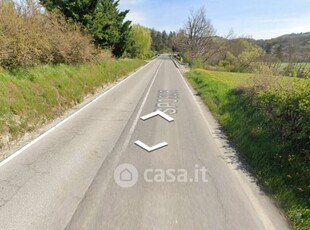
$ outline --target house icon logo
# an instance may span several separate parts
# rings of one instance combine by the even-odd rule
[[[132,172],[127,169],[124,169],[120,174],[120,181],[122,181],[127,182],[132,181]]]
[[[114,179],[117,185],[118,184],[120,187],[125,188],[129,188],[135,185],[138,181],[138,173],[137,168],[130,164],[121,164],[115,169],[114,174]]]

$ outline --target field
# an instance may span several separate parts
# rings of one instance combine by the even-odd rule
[[[41,125],[59,116],[66,110],[83,101],[84,97],[88,94],[95,93],[98,88],[115,81],[121,77],[134,70],[145,63],[146,61],[129,59],[124,59],[120,60],[113,60],[95,64],[67,65],[42,65],[34,67],[14,69],[14,70],[0,70],[0,150],[5,147],[9,147],[9,143],[20,138],[26,133],[31,132]]]
[[[186,75],[204,101],[221,124],[231,140],[247,162],[258,179],[262,187],[276,200],[285,211],[295,229],[303,230],[310,229],[310,159],[309,144],[310,122],[310,84],[309,79],[275,78],[268,78],[247,74],[220,72],[195,69]]]
[[[301,66],[305,67],[306,69],[310,69],[310,63],[294,63],[294,65],[298,67]],[[281,67],[284,68],[288,66],[290,64],[288,63],[281,63]]]

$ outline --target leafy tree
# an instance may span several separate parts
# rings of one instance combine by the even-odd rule
[[[150,52],[151,48],[152,39],[151,36],[151,32],[149,29],[139,25],[133,25],[131,31],[130,38],[131,36],[131,41],[129,47],[127,51],[130,57],[135,58],[142,58],[148,56]]]
[[[157,40],[155,40],[157,32],[155,29],[151,29],[151,36],[152,40],[151,49],[154,51],[158,51],[157,48],[157,44],[154,42]]]
[[[283,45],[281,44],[276,47],[275,55],[279,60],[283,60],[282,59],[284,55],[282,54],[284,53],[283,50]]]
[[[176,52],[177,50],[175,46],[175,43],[174,42],[176,37],[176,33],[174,32],[170,32],[168,38],[168,46],[171,50],[172,52]]]
[[[69,21],[75,22],[79,22],[85,25],[86,24],[88,23],[89,17],[90,15],[94,14],[95,11],[99,0],[79,0],[75,1],[71,0],[64,1],[66,0],[40,0],[40,2],[47,10],[51,11],[55,9],[55,8],[60,10]]]
[[[249,70],[254,67],[253,66],[253,65],[258,59],[262,54],[262,49],[258,46],[251,42],[246,39],[239,38],[234,40],[230,42],[229,46],[229,50],[226,56],[227,56],[225,61],[229,61],[228,62],[232,71],[237,71],[244,72]]]
[[[129,11],[120,11],[118,8],[119,4],[119,0],[79,0],[75,1],[71,0],[40,0],[41,4],[49,10],[59,9],[64,14],[68,21],[81,23],[86,27],[93,36],[98,45],[99,45],[103,48],[111,48],[114,55],[120,57],[124,52],[128,43],[128,35],[130,32],[130,21],[124,21]]]
[[[161,39],[164,46],[167,47],[168,43],[168,35],[166,31],[165,30],[161,33],[162,37]]]
[[[152,43],[151,48],[153,51],[157,51],[162,52],[172,51],[175,49],[173,41],[176,35],[174,32],[170,32],[168,36],[168,33],[165,31],[161,32],[154,29],[151,29],[151,33]]]
[[[156,50],[159,51],[163,50],[164,47],[162,39],[162,35],[160,31],[157,31],[155,37]]]

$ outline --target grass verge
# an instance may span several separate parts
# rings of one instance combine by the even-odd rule
[[[239,85],[247,81],[252,76],[249,74],[218,72],[194,69],[186,75],[203,100],[207,104],[214,115],[219,121],[234,144],[239,151],[245,158],[253,170],[256,176],[265,189],[282,206],[295,229],[302,230],[310,229],[310,184],[309,149],[303,147],[301,143],[305,143],[306,138],[297,136],[305,142],[291,141],[285,141],[281,131],[272,129],[272,123],[279,124],[270,120],[266,114],[265,107],[261,107],[259,102],[263,101],[265,105],[274,105],[271,103],[277,103],[282,106],[281,108],[275,107],[280,110],[282,107],[286,109],[285,101],[282,96],[280,101],[276,101],[277,97],[280,92],[267,90],[256,95],[248,95],[246,92],[239,90]],[[283,93],[285,97],[289,97],[291,101],[297,101],[299,106],[297,111],[300,111],[304,103],[306,103],[305,109],[307,117],[305,117],[301,126],[308,127],[305,134],[309,133],[309,88],[304,87],[306,90],[303,95],[308,95],[301,100],[295,100],[297,92],[295,87],[290,95]],[[296,84],[301,85],[309,84],[309,80],[297,80]],[[285,118],[281,122],[286,124]],[[289,106],[289,111],[294,109]],[[272,111],[271,112],[277,113],[280,111]]]
[[[45,65],[28,68],[22,68],[11,70],[0,70],[0,150],[9,146],[9,143],[18,139],[28,132],[31,132],[43,124],[61,115],[66,110],[83,101],[86,95],[95,93],[98,88],[115,81],[128,73],[145,64],[145,60],[123,59],[121,60],[113,60],[95,64],[67,65]]]

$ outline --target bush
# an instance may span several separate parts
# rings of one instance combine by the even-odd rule
[[[275,80],[275,77],[265,77],[265,80],[259,82],[257,81],[243,92],[243,95],[250,104],[250,108],[255,108],[256,117],[260,120],[257,125],[265,134],[273,143],[268,154],[266,151],[266,156],[261,155],[269,165],[270,169],[266,173],[270,179],[272,174],[278,174],[278,184],[274,184],[269,179],[265,179],[264,183],[269,187],[271,192],[276,194],[283,202],[283,206],[289,209],[289,216],[296,226],[309,225],[310,223],[309,209],[310,203],[310,188],[309,184],[310,178],[310,86],[310,80],[300,79],[287,79],[279,78]],[[294,217],[297,212],[303,213],[303,217],[300,221]],[[283,190],[287,190],[287,196],[282,194]],[[299,200],[297,202],[293,201],[295,199]]]
[[[22,6],[18,6],[11,1],[0,0],[0,66],[5,67],[12,67],[34,65],[42,63],[52,64],[59,63],[80,63],[90,61],[106,59],[111,56],[109,52],[103,52],[94,45],[92,39],[89,35],[82,31],[80,26],[76,24],[69,25],[61,14],[56,11],[52,13],[46,13],[35,2],[29,1]]]
[[[115,81],[129,72],[146,63],[141,60],[123,59],[118,60],[111,60],[98,63],[90,63],[78,65],[68,65],[64,64],[56,65],[40,65],[33,67],[26,67],[7,70],[0,70],[0,151],[9,147],[11,143],[21,138],[24,134],[35,130],[43,124],[61,115],[64,111],[81,102],[86,95],[95,93],[97,89],[107,84]]]
[[[151,49],[151,44],[152,40],[150,31],[149,29],[139,25],[133,25],[131,31],[130,35],[130,39],[131,39],[129,47],[127,49],[127,56],[131,57],[132,58],[147,58],[151,56],[152,58]]]
[[[286,210],[289,218],[297,230],[310,229],[310,144],[310,79],[296,79],[270,76],[266,75],[257,75],[244,83],[248,77],[239,73],[216,72],[200,70],[193,70],[187,75],[204,101],[221,123],[239,151],[251,166],[259,181],[272,196],[281,203],[282,207]],[[296,217],[297,213],[301,213],[301,218]]]
[[[251,98],[252,104],[260,113],[262,115],[268,129],[279,134],[283,143],[295,150],[295,154],[302,158],[303,160],[310,161],[310,84],[309,80],[289,79],[284,79],[279,77],[265,76],[257,76],[251,79],[250,84],[247,83],[244,90]]]

